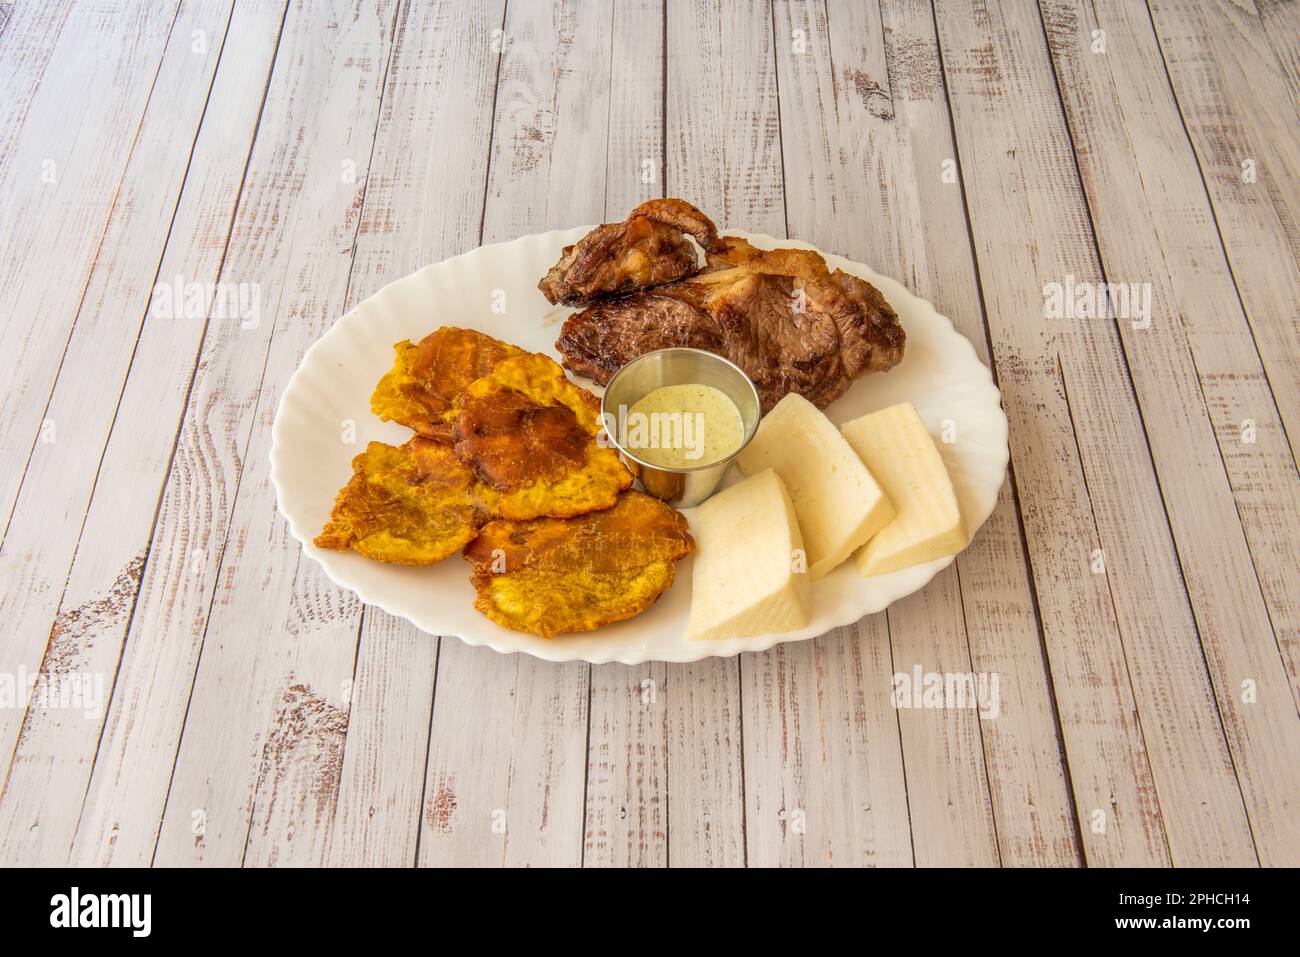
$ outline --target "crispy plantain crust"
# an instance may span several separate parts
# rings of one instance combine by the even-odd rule
[[[430,565],[441,561],[475,538],[479,526],[497,514],[497,493],[476,480],[474,473],[459,461],[449,447],[418,436],[398,448],[374,441],[352,461],[354,476],[338,494],[329,521],[314,543],[319,547],[338,550],[353,550],[373,560],[404,565]]]
[[[601,427],[599,399],[568,380],[559,364],[540,354],[525,354],[498,362],[490,373],[468,385],[459,401],[452,437],[457,455],[500,495],[500,512],[507,519],[524,520],[542,516],[569,517],[614,506],[620,492],[632,485],[633,477],[612,448],[602,447],[595,438]]]
[[[381,378],[371,398],[371,410],[383,419],[398,422],[422,435],[444,443],[450,443],[455,400],[469,383],[487,374],[500,360],[525,354],[522,349],[476,331],[444,326],[424,338],[417,345],[406,340],[395,345],[396,358],[393,368]]]
[[[591,631],[605,624],[633,617],[648,608],[673,582],[677,562],[693,551],[695,545],[683,516],[666,504],[641,492],[627,491],[608,509],[569,519],[544,518],[523,522],[496,520],[484,526],[462,554],[473,568],[471,580],[478,594],[474,607],[503,627],[551,638],[557,634]]]

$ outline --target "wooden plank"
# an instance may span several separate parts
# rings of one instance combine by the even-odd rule
[[[124,11],[111,3],[93,3],[73,9],[28,107],[20,138],[4,154],[9,162],[0,177],[0,254],[5,262],[25,264],[0,276],[0,330],[12,361],[12,375],[0,399],[0,461],[24,462],[43,424],[43,414],[150,95],[177,11],[176,3],[141,4]],[[23,471],[12,467],[0,478],[0,515],[10,519]],[[88,56],[87,50],[113,51],[112,55]]]
[[[1045,5],[1044,17],[1107,279],[1148,283],[1153,304],[1149,320],[1122,318],[1118,323],[1210,673],[1261,862],[1282,864],[1300,859],[1299,767],[1285,756],[1300,753],[1300,724],[1274,632],[1300,636],[1300,570],[1295,561],[1295,516],[1300,514],[1300,481],[1227,267],[1193,157],[1186,144],[1148,16],[1123,2],[1056,0]],[[1267,441],[1243,442],[1240,423],[1253,415]],[[1106,55],[1092,54],[1083,40],[1097,28],[1106,31]],[[1256,686],[1255,700],[1243,703],[1243,682]]]
[[[678,688],[667,681],[665,663],[651,662],[636,666],[611,665],[593,666],[591,678],[590,721],[583,864],[590,867],[634,867],[669,865],[668,736],[667,709],[679,707]]]
[[[234,595],[230,576],[220,576],[223,551],[238,559],[248,538],[228,537],[242,474],[254,439],[270,427],[271,409],[257,406],[265,368],[272,387],[283,383],[282,370],[296,365],[297,355],[341,310],[394,15],[392,5],[356,10],[313,4],[289,9],[221,278],[222,283],[255,283],[261,310],[254,320],[212,315],[151,538],[136,539],[136,549],[152,541],[71,858],[76,862],[149,863],[161,828],[183,827],[198,859],[228,861],[232,845],[242,850],[249,810],[226,803],[242,798],[224,775],[209,775],[211,789],[199,800],[181,779],[168,821],[162,820],[188,703],[186,693],[199,667],[209,612],[214,603],[251,603],[260,586]],[[289,688],[285,719],[336,725],[339,689],[307,685]],[[309,607],[296,609],[288,627],[299,621],[320,636],[338,616]],[[273,647],[257,669],[258,675],[294,673],[295,658]],[[249,634],[217,631],[210,636],[215,646],[259,647]],[[254,496],[266,501],[265,475],[254,465],[247,479]],[[239,708],[227,697],[222,715],[227,720]],[[226,695],[246,695],[248,689],[226,686]],[[331,640],[322,636],[320,653],[327,658]],[[202,730],[221,734],[221,723],[213,722]],[[347,161],[355,162],[356,177],[347,175]]]
[[[743,740],[745,859],[749,864],[851,862],[911,862],[896,716],[888,706],[889,674],[888,647],[882,619],[867,619],[861,630],[845,629],[817,641],[786,645],[765,653],[741,656],[736,684],[728,662],[710,663],[708,673],[721,683],[712,697],[712,718],[691,717],[712,735],[724,728],[724,742]],[[785,224],[775,45],[789,40],[773,33],[772,5],[762,2],[721,6],[702,2],[670,4],[668,30],[668,192],[695,201],[726,226],[783,236]],[[673,805],[698,806],[707,790],[727,787],[732,768],[679,770],[677,735],[670,738],[670,793]],[[673,863],[679,863],[677,830],[692,818],[670,812]],[[744,730],[725,723],[738,712]],[[678,786],[692,788],[678,801]]]
[[[332,585],[317,565],[306,560],[278,514],[269,477],[270,429],[279,398],[305,351],[358,296],[353,285],[353,252],[370,180],[370,165],[396,10],[396,5],[358,12],[335,10],[340,21],[338,39],[331,37],[332,19],[303,19],[304,35],[332,41],[335,72],[345,63],[343,88],[357,105],[355,125],[339,130],[323,119],[317,142],[325,151],[307,179],[321,208],[334,211],[336,221],[317,224],[319,238],[304,242],[291,234],[286,239],[305,251],[307,264],[277,299],[290,305],[276,319],[217,578],[220,583],[205,625],[205,636],[154,858],[156,865],[297,865],[323,862],[329,850],[348,722],[360,607],[354,596]],[[203,813],[206,827],[198,841],[193,831],[194,814]],[[323,117],[330,108],[327,97],[318,104]],[[305,316],[295,315],[298,301],[306,304]],[[260,635],[255,643],[241,636]]]
[[[665,664],[651,662],[633,667],[612,664],[592,667],[583,859],[584,866],[666,866],[669,862],[668,732],[666,715],[690,689],[668,684]],[[603,220],[616,222],[644,200],[664,195],[664,26],[666,13],[663,0],[637,0],[614,6],[611,36],[611,71]]]
[[[236,17],[231,38],[236,45],[220,82],[214,82],[231,14],[230,0],[187,5],[176,26],[79,311],[44,419],[54,428],[35,446],[0,558],[0,576],[15,585],[0,600],[14,637],[4,647],[5,672],[92,675],[108,695],[122,643],[113,640],[115,624],[133,602],[160,480],[170,454],[201,335],[200,319],[148,314],[156,279],[171,287],[173,276],[204,283],[214,279],[255,125],[262,90],[247,79],[268,73],[280,16]],[[6,854],[33,862],[65,858],[104,716],[37,708],[0,711],[0,750],[14,756],[0,805],[0,830]],[[203,31],[209,42],[200,56],[191,46],[194,31]],[[141,371],[135,389],[122,394],[129,369]]]
[[[891,275],[907,277],[918,293],[937,302],[988,361],[971,249],[952,239],[966,234],[965,213],[955,175],[945,178],[943,163],[954,155],[930,9],[917,3],[886,4],[877,11],[834,2],[822,20],[816,8],[790,4],[790,31],[802,30],[806,47],[780,60],[783,103],[783,140],[791,229],[796,235],[871,263]],[[985,721],[973,711],[904,710],[899,713],[915,854],[921,864],[1077,864],[1079,853],[1017,520],[1008,487],[992,520],[973,548],[920,593],[889,609],[894,672],[997,673],[1001,698],[1014,706]],[[883,221],[886,227],[863,230],[860,223]],[[999,774],[986,780],[985,763]],[[987,591],[961,587],[969,580]]]
[[[376,147],[353,281],[358,291],[371,292],[424,264],[475,246],[479,240],[491,125],[491,106],[499,57],[503,4],[463,10],[458,4],[407,7],[403,11]],[[402,865],[416,860],[439,641],[375,608],[367,608],[363,625],[331,862],[338,865]],[[472,38],[449,44],[442,37]]]
[[[675,867],[739,867],[745,863],[743,770],[738,665],[736,658],[711,658],[688,664],[665,665],[663,683],[657,687],[660,699],[669,701],[665,709],[666,748],[671,765],[667,779],[668,807],[668,862]]]
[[[1101,275],[1037,12],[1012,4],[945,6],[938,16],[939,35],[994,353],[1010,421],[1013,463],[1087,860],[1092,864],[1255,861],[1241,799],[1216,710],[1124,360],[1112,322],[1045,318],[1044,284],[1067,280],[1099,282]]]
[[[71,7],[71,0],[58,0],[58,2],[10,4],[0,16],[4,20],[0,27],[0,179],[6,175],[14,154],[14,146],[22,132],[30,104],[56,46]]]
[[[579,865],[582,853],[590,667],[580,663],[557,665],[521,655],[505,656],[450,640],[440,648],[418,859],[421,865]],[[603,211],[609,99],[611,7],[577,10],[558,2],[508,6],[496,97],[483,240],[490,243],[537,231],[598,221]]]
[[[763,3],[725,5],[689,0],[669,0],[665,7],[666,25],[664,188],[666,195],[680,196],[700,206],[722,226],[778,230],[784,226],[770,41],[770,9]],[[746,862],[744,779],[739,657],[666,665],[659,696],[670,695],[665,717],[670,769],[668,776],[668,859],[673,866],[739,866]]]
[[[903,262],[888,249],[908,244],[924,269],[924,256],[912,217],[895,208],[915,198],[914,189],[903,190],[882,167],[892,162],[898,149],[889,130],[898,106],[892,87],[915,81],[910,71],[889,71],[882,13],[845,6],[776,3],[775,35],[782,122],[781,140],[786,180],[786,217],[793,236],[868,262],[892,274],[917,276],[916,261]],[[980,739],[979,718],[974,711],[904,709],[895,716],[901,739],[913,854],[918,865],[994,866],[998,863],[997,842]],[[890,608],[880,630],[888,645],[891,672],[970,673],[971,667],[954,566],[918,595]],[[879,230],[880,242],[869,248],[859,224],[874,214],[905,224],[903,234]],[[836,855],[853,849],[843,845],[830,848]]]
[[[1300,330],[1296,305],[1300,298],[1300,198],[1293,186],[1300,178],[1300,137],[1296,135],[1295,105],[1255,11],[1220,0],[1208,3],[1152,1],[1149,8],[1172,89],[1209,193],[1217,227],[1293,452],[1300,443]]]
[[[326,864],[339,867],[408,867],[415,859],[433,695],[433,677],[436,672],[438,640],[414,630],[409,623],[374,608],[366,608],[354,679],[351,687],[347,733],[334,814],[317,828],[332,833]],[[257,859],[262,840],[254,834],[247,859]]]
[[[1174,4],[1153,4],[1152,11],[1159,50],[1168,71],[1169,82],[1209,196],[1214,222],[1271,391],[1239,389],[1227,376],[1212,395],[1208,394],[1225,459],[1238,459],[1238,472],[1257,473],[1251,466],[1256,455],[1274,458],[1295,454],[1300,407],[1300,334],[1299,203],[1291,186],[1300,176],[1300,137],[1296,136],[1294,100],[1287,110],[1287,93],[1275,60],[1261,35],[1259,19],[1213,3],[1200,8]],[[1232,486],[1247,511],[1261,514],[1258,523],[1245,516],[1260,579],[1295,697],[1300,701],[1300,630],[1297,626],[1294,545],[1273,553],[1257,529],[1275,525],[1280,514],[1283,531],[1295,521],[1286,496],[1273,497],[1263,482],[1239,481],[1234,473]],[[1202,375],[1216,377],[1224,373],[1212,364],[1218,346],[1209,347]],[[1273,22],[1296,18],[1294,12],[1273,14]]]
[[[332,665],[323,671],[309,644],[300,649],[296,674],[317,673],[322,688],[351,686],[351,702],[363,691],[362,729],[372,729],[380,713],[388,723],[404,711],[412,717],[410,726],[385,728],[383,742],[358,735],[351,769],[345,773],[346,749],[340,729],[304,726],[302,734],[279,735],[264,698],[255,703],[254,712],[263,712],[247,729],[249,740],[265,740],[284,756],[258,771],[245,864],[310,864],[334,855],[409,864],[413,861],[435,668],[436,640],[374,609],[368,609],[362,623],[361,651],[352,642],[331,644]],[[464,109],[491,96],[495,65],[490,32],[500,24],[500,11],[444,5],[403,10],[394,41],[393,58],[367,180],[376,193],[365,192],[347,305],[438,256],[425,250],[433,243],[445,254],[459,250],[457,240],[480,223],[482,191],[458,185],[484,179],[489,118]],[[337,813],[356,823],[359,802],[366,802],[366,825],[353,835],[333,828]],[[269,490],[251,527],[280,526]],[[293,587],[297,591],[323,577],[314,564],[301,560]],[[438,181],[457,185],[459,199],[439,196],[431,203],[426,191]],[[385,769],[371,762],[393,763],[389,745],[411,756],[410,762]],[[393,675],[392,654],[403,654],[402,671],[425,665],[417,674]],[[376,768],[379,780],[359,780],[357,760]],[[424,210],[437,211],[418,231],[427,240],[411,244]],[[463,149],[466,142],[484,142],[478,154]],[[378,822],[368,808],[388,805]],[[240,631],[243,625],[225,621],[221,627]],[[291,687],[298,679],[286,676],[280,684]],[[196,774],[205,757],[192,759]],[[353,676],[353,653],[358,655],[356,680]],[[462,38],[451,46],[440,37]],[[262,578],[255,564],[249,578]],[[356,634],[351,615],[345,623]],[[382,686],[384,697],[372,696]]]
[[[108,690],[145,575],[97,778],[87,802],[82,837],[123,789],[156,821],[170,787],[160,863],[742,863],[912,859],[874,801],[900,795],[905,765],[916,861],[1077,859],[1044,692],[1024,543],[1043,611],[1077,801],[1090,863],[1295,863],[1295,569],[1287,522],[1297,502],[1285,424],[1290,415],[1260,322],[1293,323],[1288,312],[1262,318],[1238,276],[1242,237],[1278,264],[1294,263],[1293,212],[1284,174],[1266,186],[1280,230],[1210,233],[1228,188],[1207,182],[1212,207],[1169,130],[1172,103],[1146,12],[1045,0],[1040,24],[1031,10],[939,11],[993,349],[1013,418],[1016,484],[1025,505],[1022,539],[1010,490],[975,544],[928,589],[860,629],[737,661],[516,675],[517,664],[452,643],[469,665],[437,661],[437,645],[327,584],[278,528],[264,467],[269,412],[307,337],[383,281],[478,242],[479,198],[464,183],[484,178],[496,58],[490,50],[494,10],[400,9],[399,39],[416,18],[410,64],[397,40],[386,85],[382,56],[368,46],[356,59],[380,126],[372,161],[358,163],[355,209],[319,219],[279,195],[304,186],[312,209],[347,205],[312,179],[344,120],[302,118],[237,199],[279,8],[240,3],[178,206],[184,140],[165,143],[166,104],[194,105],[182,50],[207,6],[183,6],[78,299],[49,408],[58,442],[34,448],[0,557],[12,645],[34,661],[59,610],[46,663],[55,672],[104,676]],[[832,6],[672,7],[665,99],[640,102],[655,7],[614,7],[591,40],[563,13],[513,11],[547,51],[516,70],[517,104],[496,144],[488,224],[506,239],[521,231],[600,217],[574,208],[549,157],[520,173],[511,160],[598,142],[581,173],[612,216],[655,190],[618,179],[658,117],[675,157],[665,164],[669,194],[687,195],[711,211],[752,205],[730,224],[785,229],[786,206],[753,200],[770,187],[773,157],[790,175],[789,229],[903,277],[936,299],[982,346],[969,249],[946,238],[961,235],[961,185],[924,174],[952,154],[929,9],[915,0],[887,0],[877,12]],[[43,863],[67,859],[101,725],[58,711],[28,712],[0,806],[0,860]],[[143,322],[149,270],[198,282],[269,267],[279,328],[222,331],[216,320]],[[1003,718],[975,724],[939,713],[892,714],[886,677],[909,662],[1000,672]],[[1038,288],[1070,271],[1078,280],[1136,278],[1155,286],[1151,329],[1041,320]],[[1225,16],[1247,39],[1170,65],[1198,82],[1202,72],[1228,75],[1230,108],[1266,127],[1256,114],[1282,100],[1246,89],[1232,71],[1285,60],[1265,31],[1231,10],[1156,7],[1155,25],[1181,43],[1165,16]],[[123,799],[120,850],[80,843],[71,860],[149,861],[139,823]],[[559,94],[553,115],[529,126],[522,106],[611,77],[609,101],[576,108]],[[171,472],[175,425],[197,371],[189,423],[209,423],[216,452],[185,436]],[[157,498],[169,480],[188,489],[218,490],[183,514],[170,485],[151,553]],[[237,205],[244,236],[221,273],[225,239]],[[322,14],[308,60],[336,41]],[[602,61],[610,33],[643,41]],[[460,685],[431,709],[435,673]],[[803,60],[783,44],[795,24],[805,25]],[[1109,58],[1079,49],[1104,26]],[[164,251],[159,233],[169,197],[177,218]],[[540,215],[515,208],[544,193],[556,199]],[[1109,576],[1087,572],[1092,548],[1103,548]],[[481,778],[464,736],[491,758]],[[751,800],[741,790],[742,723]],[[1106,811],[1107,833],[1096,834],[1089,807]],[[217,544],[191,548],[187,524]]]
[[[1276,57],[1291,96],[1293,109],[1300,109],[1300,7],[1292,0],[1254,0],[1266,35]]]
[[[504,5],[413,4],[403,7],[373,159],[351,283],[358,294],[366,295],[423,265],[471,248],[479,242],[495,87]],[[409,865],[416,860],[439,640],[376,608],[365,609],[330,862],[337,865]]]

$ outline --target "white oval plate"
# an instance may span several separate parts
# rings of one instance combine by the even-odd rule
[[[308,351],[282,397],[274,423],[271,462],[279,509],[305,550],[335,582],[355,592],[365,602],[405,618],[424,631],[507,652],[525,652],[547,660],[636,663],[652,660],[683,662],[766,649],[780,642],[804,640],[856,621],[921,588],[953,559],[949,557],[879,577],[862,578],[852,559],[813,585],[813,622],[800,631],[721,641],[687,642],[683,637],[690,604],[692,559],[681,561],[673,587],[642,615],[584,634],[547,639],[502,628],[476,612],[468,565],[458,556],[424,569],[373,562],[357,554],[318,549],[311,542],[327,521],[336,493],[351,476],[350,460],[372,439],[400,445],[411,431],[371,415],[369,401],[377,380],[392,366],[394,342],[419,339],[443,324],[477,329],[524,348],[560,358],[553,345],[568,310],[547,304],[535,285],[567,246],[591,230],[587,226],[486,246],[422,269],[383,288],[344,316]],[[956,441],[939,444],[972,536],[993,510],[1008,462],[1007,421],[989,371],[948,319],[895,281],[835,255],[824,254],[828,264],[874,283],[897,311],[908,336],[904,359],[893,371],[859,378],[847,393],[824,411],[836,424],[906,399],[913,402],[933,435],[942,436],[946,428]],[[813,248],[804,243],[732,231],[761,247],[790,246]],[[354,422],[355,443],[343,441]],[[590,380],[576,380],[600,393]]]

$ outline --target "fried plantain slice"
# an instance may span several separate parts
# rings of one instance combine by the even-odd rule
[[[398,447],[372,441],[353,461],[354,476],[338,494],[329,521],[314,543],[321,548],[355,551],[373,560],[406,565],[430,565],[441,561],[475,538],[478,527],[497,515],[495,491],[477,481],[474,473],[457,459],[451,448],[420,436]]]
[[[634,479],[612,448],[601,447],[594,438],[601,429],[600,402],[594,395],[568,380],[559,364],[542,354],[526,354],[498,362],[489,373],[468,386],[459,401],[453,432],[456,455],[500,494],[500,512],[507,519],[524,520],[543,516],[570,517],[613,506],[620,492],[631,485]]]
[[[543,518],[525,522],[498,520],[484,526],[462,554],[472,567],[471,581],[478,593],[475,608],[501,626],[550,638],[563,633],[591,631],[605,624],[633,617],[648,608],[673,582],[677,562],[692,552],[695,546],[684,517],[665,503],[642,492],[623,492],[614,507],[569,519]]]
[[[396,359],[393,368],[381,378],[371,398],[371,410],[383,419],[395,421],[439,442],[450,443],[455,398],[473,381],[485,375],[502,359],[525,354],[522,349],[473,330],[444,326],[429,334],[416,345],[408,340],[395,344]]]

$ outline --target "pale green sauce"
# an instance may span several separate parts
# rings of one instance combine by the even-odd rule
[[[712,464],[728,457],[738,449],[743,439],[744,427],[739,408],[725,393],[715,387],[699,384],[681,384],[659,387],[633,404],[628,413],[624,446],[636,457],[649,464],[666,468],[694,468]]]

